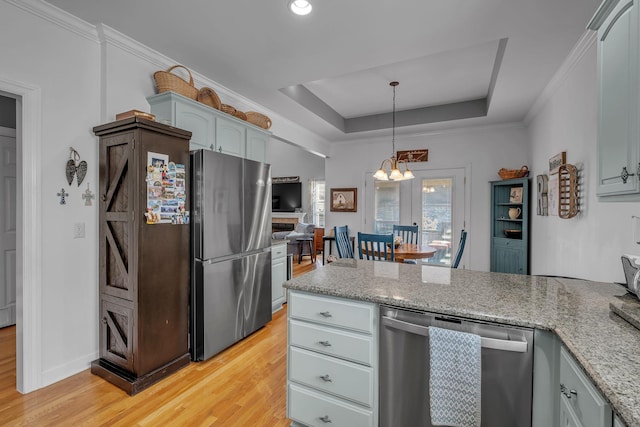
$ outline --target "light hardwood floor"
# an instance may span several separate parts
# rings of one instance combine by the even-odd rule
[[[130,396],[110,383],[90,373],[89,369],[42,389],[23,395],[16,391],[15,327],[0,328],[0,425],[5,426],[243,426],[287,426],[291,423],[286,417],[286,304],[284,309],[277,312],[266,326],[232,347],[204,362],[193,362],[176,373],[134,396]],[[294,262],[294,278],[321,266],[321,257],[315,264],[305,257],[300,265]]]

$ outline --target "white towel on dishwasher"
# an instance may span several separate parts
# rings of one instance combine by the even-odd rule
[[[430,363],[430,381],[429,385],[431,421],[434,426],[479,427],[481,423],[481,339],[479,335],[434,327],[429,327]]]

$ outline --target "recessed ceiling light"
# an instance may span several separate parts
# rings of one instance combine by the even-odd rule
[[[312,6],[310,2],[306,0],[290,0],[288,6],[290,10],[294,13],[298,15],[305,15],[309,14],[312,10]]]

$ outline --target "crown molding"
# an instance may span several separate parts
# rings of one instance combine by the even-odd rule
[[[510,129],[524,129],[526,128],[523,122],[503,122],[493,124],[466,126],[462,126],[417,132],[409,132],[400,134],[399,136],[403,138],[426,137],[430,137],[442,135],[449,135],[485,132]],[[364,142],[369,143],[381,142],[390,140],[387,136],[374,137],[376,138],[366,137],[341,141],[336,141],[331,144],[355,144]]]
[[[596,33],[590,30],[586,30],[562,64],[538,97],[534,102],[524,118],[524,123],[528,126],[551,98],[585,54],[592,46],[596,40]]]
[[[99,42],[99,40],[95,26],[85,21],[42,0],[5,0],[7,3],[59,26],[80,36],[93,42]]]

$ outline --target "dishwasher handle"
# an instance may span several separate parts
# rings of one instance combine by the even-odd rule
[[[505,340],[485,337],[481,337],[481,347],[503,351],[526,353],[528,348],[528,344],[526,340],[520,341]],[[382,322],[384,326],[427,337],[429,336],[429,327],[418,325],[411,323],[391,318],[386,316],[382,316]]]

